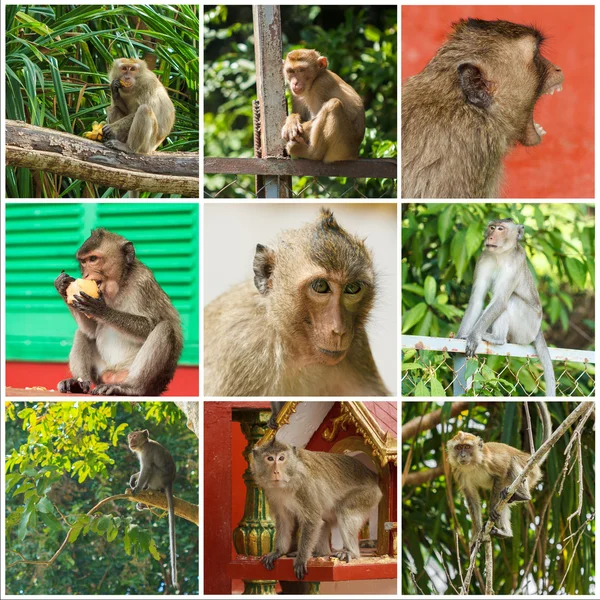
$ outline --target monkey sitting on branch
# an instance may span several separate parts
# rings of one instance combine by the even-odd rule
[[[315,50],[302,49],[289,52],[283,64],[284,75],[292,95],[292,113],[287,118],[282,130],[282,138],[287,141],[286,149],[290,156],[330,163],[336,161],[356,159],[365,131],[365,112],[363,103],[357,92],[336,74],[328,69],[328,60]]]
[[[294,569],[297,579],[302,580],[308,572],[307,561],[313,556],[332,556],[347,562],[360,557],[358,536],[372,509],[378,505],[382,497],[377,475],[359,461],[349,456],[304,450],[280,442],[273,438],[268,444],[253,447],[251,468],[257,484],[264,489],[271,512],[275,516],[276,528],[275,550],[262,557],[261,561],[267,569],[272,570],[277,559],[290,552],[295,545],[294,534],[298,528],[297,552],[294,561]],[[330,540],[331,528],[337,524],[344,544],[342,549],[331,553]]]
[[[124,58],[119,58],[114,61],[109,75],[111,92],[111,103],[107,118],[108,124],[103,127],[102,132],[103,142],[109,147],[122,152],[148,154],[152,153],[172,131],[175,120],[175,109],[164,86],[143,60]]]
[[[534,120],[534,108],[541,95],[562,91],[563,72],[541,54],[544,37],[537,29],[504,21],[486,21],[472,18],[455,23],[450,37],[421,73],[408,79],[402,87],[402,198],[490,198],[499,196],[502,173],[502,158],[518,143],[527,146],[539,145],[545,132]]]
[[[543,368],[546,385],[546,396],[556,396],[555,379],[552,362],[542,330],[542,309],[539,294],[528,266],[525,251],[519,242],[523,238],[524,226],[515,224],[511,219],[501,219],[489,222],[485,235],[484,250],[477,262],[471,296],[457,335],[458,338],[466,339],[466,357],[473,357],[481,341],[500,345],[510,342],[524,345],[533,343]],[[493,290],[492,297],[487,307],[482,309],[489,289]]]
[[[101,228],[94,230],[76,253],[84,282],[88,282],[97,292],[93,295],[77,288],[73,294],[69,287],[80,282],[63,272],[55,279],[55,287],[66,303],[78,326],[69,358],[72,377],[59,382],[58,390],[63,393],[90,393],[96,395],[157,396],[163,392],[173,377],[183,345],[183,336],[179,315],[167,295],[156,281],[150,269],[136,258],[133,243],[120,236]]]
[[[506,497],[507,489],[523,470],[531,455],[505,444],[493,442],[484,443],[480,437],[469,433],[460,432],[447,442],[448,459],[455,480],[466,501],[472,524],[471,549],[483,526],[479,490],[492,490],[489,505],[489,517],[496,524],[490,531],[491,536],[505,539],[512,537],[512,529],[510,517],[511,504],[530,501],[532,497],[531,492],[543,476],[540,468],[541,462],[536,464],[500,514],[495,510],[499,502]],[[551,437],[552,431],[551,417],[545,402],[538,402],[543,425],[543,444]]]
[[[350,234],[339,225],[330,210],[323,209],[316,221],[299,229],[284,232],[273,248],[257,244],[254,260],[254,280],[234,287],[210,303],[205,310],[205,395],[210,396],[378,396],[389,395],[373,359],[365,327],[375,297],[376,281],[371,254],[362,240]]]

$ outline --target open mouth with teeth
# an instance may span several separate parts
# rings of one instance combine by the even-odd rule
[[[522,137],[519,141],[526,146],[531,146],[539,144],[546,132],[541,125],[534,121],[533,116],[533,110],[531,116],[524,133]],[[562,82],[554,85],[547,89],[542,95],[554,95],[554,93],[562,91]]]

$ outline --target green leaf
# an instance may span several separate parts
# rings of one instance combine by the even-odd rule
[[[154,539],[151,539],[148,546],[148,550],[155,560],[159,561],[161,560],[160,555],[157,549]]]
[[[431,276],[427,276],[424,283],[424,297],[425,301],[428,305],[432,305],[434,303],[436,296],[436,292],[437,288],[435,279]]]
[[[575,286],[581,290],[585,288],[585,283],[587,270],[585,265],[579,260],[570,256],[565,259],[565,266],[568,273]]]
[[[53,531],[62,531],[63,528],[61,522],[53,515],[49,513],[40,513],[40,517],[43,522]]]
[[[438,396],[445,397],[446,395],[445,390],[442,384],[434,377],[430,380],[431,390],[431,396]]]
[[[415,388],[414,396],[425,397],[429,397],[430,395],[429,391],[426,384],[421,380],[417,385]]]
[[[404,314],[402,319],[403,325],[402,333],[404,333],[410,329],[418,323],[423,319],[427,311],[427,306],[424,302],[420,302],[411,309]]]
[[[47,497],[43,497],[38,503],[37,506],[37,510],[41,513],[50,513],[54,511],[54,508],[52,503]]]
[[[450,251],[451,255],[457,275],[457,281],[461,282],[468,263],[468,258],[465,240],[466,236],[466,230],[460,230],[454,237],[451,244],[451,249]]]
[[[453,227],[454,221],[454,205],[450,204],[443,210],[439,216],[438,221],[438,236],[443,245],[449,237]]]
[[[475,374],[478,370],[478,368],[479,364],[477,359],[475,358],[471,358],[466,361],[465,375],[465,379],[468,379]]]

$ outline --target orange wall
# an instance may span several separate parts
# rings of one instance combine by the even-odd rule
[[[535,110],[535,119],[547,132],[541,144],[530,148],[518,146],[507,159],[503,189],[503,198],[589,198],[594,196],[594,6],[492,6],[402,6],[402,80],[421,71],[443,43],[453,23],[461,18],[501,19],[523,24],[533,24],[547,36],[544,52],[545,56],[563,69],[565,79],[562,92],[541,98]]]

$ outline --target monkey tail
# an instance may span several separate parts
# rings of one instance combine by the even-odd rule
[[[173,497],[172,488],[170,485],[166,487],[165,491],[167,499],[169,518],[170,555],[171,561],[171,567],[172,583],[175,589],[179,590],[177,574],[176,555],[176,547],[175,524],[174,502]]]
[[[540,326],[540,329],[534,341],[534,345],[540,361],[543,367],[544,377],[546,384],[546,397],[556,397],[555,378],[552,361]]]

